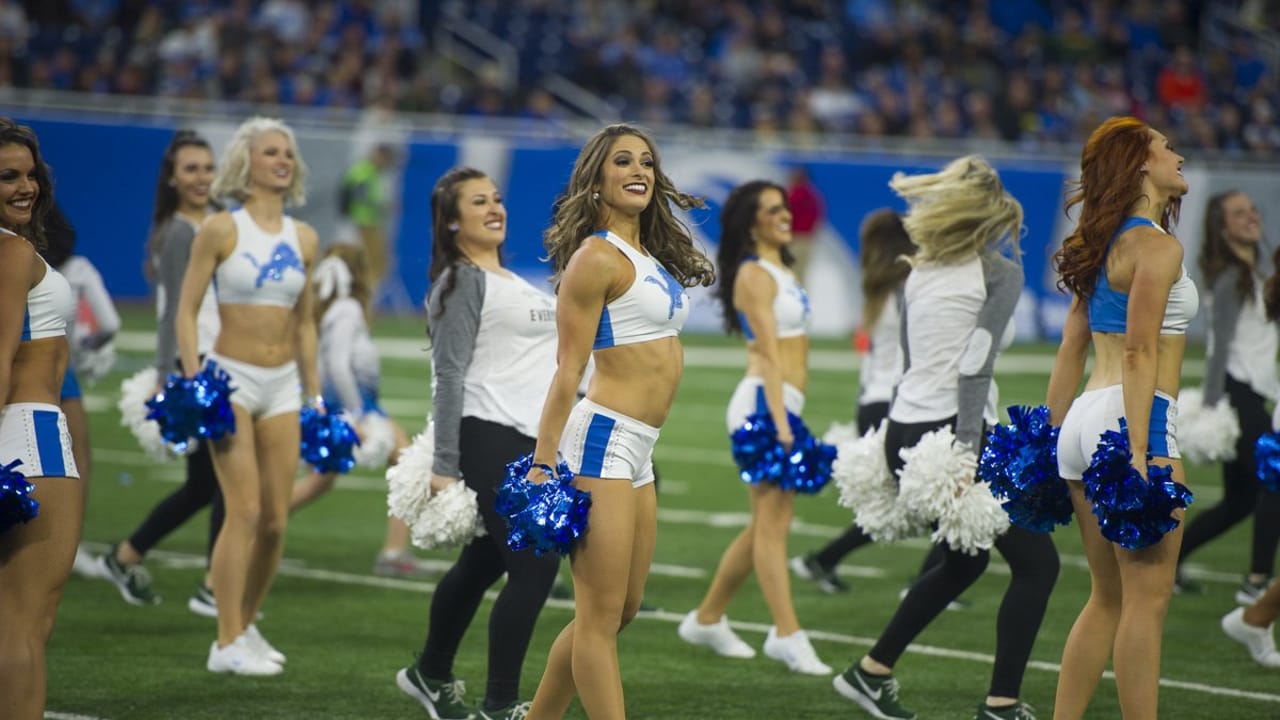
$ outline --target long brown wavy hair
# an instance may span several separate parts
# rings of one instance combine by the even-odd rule
[[[1206,208],[1201,249],[1198,261],[1206,286],[1212,287],[1219,276],[1231,266],[1238,267],[1239,273],[1236,289],[1241,300],[1245,302],[1252,302],[1254,293],[1254,267],[1231,250],[1225,231],[1226,227],[1226,217],[1225,202],[1232,197],[1245,195],[1241,191],[1233,189],[1212,196]]]
[[[786,188],[767,180],[753,180],[733,188],[721,209],[720,222],[721,229],[717,254],[719,283],[715,292],[722,308],[724,326],[728,334],[741,331],[741,323],[733,302],[733,288],[740,265],[747,256],[755,252],[755,241],[751,238],[760,204],[760,195],[767,189],[775,189],[782,195],[784,206],[787,202]],[[784,265],[790,267],[794,262],[794,258],[785,244],[779,252]]]
[[[603,204],[593,196],[602,178],[604,163],[616,138],[628,135],[637,137],[644,141],[654,156],[654,184],[652,201],[642,212],[639,220],[641,245],[663,265],[682,286],[711,285],[715,280],[715,270],[709,259],[694,246],[689,229],[673,215],[672,203],[683,210],[706,207],[702,198],[678,191],[663,171],[657,147],[647,133],[631,124],[612,124],[597,132],[583,147],[575,163],[565,194],[558,200],[551,226],[544,232],[543,239],[555,272],[553,279],[557,286],[570,259],[587,237],[603,229]]]
[[[37,249],[43,251],[46,247],[45,220],[54,204],[54,190],[50,170],[43,160],[36,134],[30,127],[22,125],[7,117],[0,116],[0,147],[10,145],[22,145],[28,149],[33,159],[35,180],[38,186],[38,193],[32,207],[31,218],[27,226],[13,229],[25,236]]]
[[[882,208],[866,215],[860,229],[860,245],[861,283],[863,295],[863,326],[869,329],[876,325],[889,296],[904,282],[911,270],[911,266],[904,257],[913,254],[916,249],[897,212],[888,208]]]
[[[1090,297],[1095,287],[1098,274],[1105,262],[1110,241],[1125,219],[1144,198],[1142,184],[1145,164],[1150,156],[1150,127],[1136,117],[1111,117],[1092,132],[1083,149],[1081,159],[1081,176],[1065,205],[1066,212],[1080,204],[1079,222],[1052,259],[1059,276],[1058,287],[1067,289],[1084,299]],[[1179,214],[1181,198],[1174,198],[1166,206],[1159,225],[1168,232]]]

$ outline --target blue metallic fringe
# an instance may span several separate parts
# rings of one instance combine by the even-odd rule
[[[35,488],[16,467],[22,464],[21,460],[14,460],[8,464],[0,467],[0,535],[19,523],[25,523],[37,517],[39,504],[36,500],[30,497]]]
[[[1035,532],[1051,532],[1059,525],[1068,525],[1074,512],[1065,482],[1059,477],[1057,463],[1057,447],[1059,428],[1050,425],[1048,406],[1037,407],[1013,406],[1008,408],[1010,424],[996,426],[988,435],[977,469],[978,478],[989,483],[992,494],[999,499],[1013,524]]]
[[[359,445],[359,438],[349,423],[339,414],[328,414],[311,407],[304,407],[300,412],[301,438],[300,448],[302,459],[322,473],[348,473],[356,463],[353,454],[354,448]]]
[[[1255,443],[1255,460],[1257,477],[1262,486],[1272,492],[1280,492],[1280,432],[1273,431],[1262,434]]]
[[[184,452],[193,438],[218,439],[235,432],[235,418],[228,398],[236,390],[230,387],[230,376],[213,361],[208,361],[205,367],[190,379],[176,373],[170,374],[162,391],[145,403],[149,409],[146,418],[158,422],[162,438],[178,452]]]
[[[1187,487],[1173,480],[1171,466],[1147,465],[1147,480],[1143,479],[1131,465],[1132,455],[1129,444],[1126,419],[1120,418],[1120,431],[1106,431],[1102,435],[1083,478],[1086,496],[1091,502],[1105,538],[1128,549],[1138,549],[1154,545],[1180,523],[1172,514],[1177,509],[1184,509],[1194,500],[1193,495]]]
[[[791,413],[787,415],[794,442],[789,452],[778,442],[775,423],[768,412],[752,414],[730,435],[732,455],[740,470],[739,476],[745,482],[751,484],[764,482],[774,484],[785,490],[808,494],[818,493],[831,480],[832,468],[837,452],[835,447],[824,443],[812,434],[799,416]]]
[[[580,490],[571,485],[574,475],[563,461],[555,469],[541,465],[550,479],[541,483],[533,483],[526,478],[534,465],[530,453],[506,465],[506,477],[497,494],[494,510],[506,520],[509,529],[507,543],[512,552],[532,548],[535,555],[540,556],[548,552],[568,554],[577,540],[586,532],[591,501],[590,492]]]

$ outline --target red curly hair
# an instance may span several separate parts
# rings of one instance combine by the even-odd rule
[[[1094,290],[1099,272],[1104,265],[1110,241],[1124,220],[1143,199],[1142,182],[1144,173],[1143,166],[1148,159],[1152,140],[1149,126],[1139,119],[1125,116],[1108,118],[1091,134],[1083,149],[1081,159],[1081,178],[1074,183],[1076,189],[1068,198],[1064,209],[1069,212],[1075,205],[1081,205],[1078,224],[1053,257],[1054,266],[1059,274],[1058,288],[1067,289],[1083,298],[1088,298]],[[1159,223],[1167,232],[1178,213],[1180,202],[1180,197],[1169,202]]]

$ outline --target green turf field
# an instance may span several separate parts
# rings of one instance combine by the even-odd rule
[[[384,530],[385,503],[381,478],[361,471],[290,521],[284,566],[267,603],[262,629],[290,658],[285,675],[262,680],[213,675],[203,669],[215,624],[188,612],[185,604],[201,575],[207,521],[204,512],[162,545],[147,562],[164,603],[148,608],[127,606],[108,582],[72,578],[67,587],[49,656],[49,709],[53,716],[128,719],[171,718],[423,718],[427,713],[395,687],[394,675],[422,646],[432,582],[387,581],[370,573]],[[724,405],[740,377],[742,353],[735,342],[689,336],[691,365],[656,452],[661,474],[659,539],[646,599],[664,610],[643,616],[624,633],[619,646],[630,717],[675,719],[865,717],[831,689],[830,679],[791,675],[771,659],[727,660],[679,641],[674,625],[701,597],[720,553],[744,520],[746,494],[732,469],[723,427]],[[1161,718],[1280,718],[1280,674],[1257,667],[1217,626],[1248,563],[1248,522],[1198,553],[1193,566],[1207,593],[1174,598],[1165,637]],[[121,378],[151,361],[140,332],[149,330],[149,309],[125,308],[126,333],[116,372],[85,393],[91,410],[95,464],[83,537],[103,547],[122,538],[181,477],[180,464],[158,465],[148,461],[119,423],[114,404]],[[988,572],[966,595],[970,609],[945,613],[898,664],[903,700],[925,718],[969,718],[987,690],[994,641],[994,617],[1008,574],[997,555]],[[798,612],[821,657],[841,671],[867,648],[895,608],[899,591],[917,568],[925,547],[919,542],[867,548],[848,557],[842,571],[854,589],[848,595],[828,596],[800,580],[793,588]],[[1024,683],[1024,698],[1049,718],[1062,642],[1089,589],[1075,527],[1054,534],[1064,567]],[[385,406],[411,433],[420,430],[429,406],[429,373],[420,320],[380,322],[375,335],[390,340],[383,364]],[[857,374],[841,358],[849,343],[820,341],[808,390],[807,420],[819,432],[836,420],[852,420]],[[797,501],[791,553],[817,548],[851,519],[829,493]],[[1029,356],[998,375],[1003,405],[1041,402],[1051,348],[1019,346],[1007,355]],[[525,667],[522,695],[531,697],[551,641],[572,611],[568,603],[554,602],[543,612]],[[476,697],[482,694],[485,674],[486,603],[460,651],[456,669]],[[770,620],[756,585],[749,583],[729,611],[745,640],[759,647]],[[1220,495],[1218,468],[1190,467],[1190,481],[1202,509]],[[1119,718],[1114,681],[1107,677],[1100,686],[1089,718]],[[1188,385],[1196,385],[1196,363],[1188,363]],[[585,717],[576,705],[568,717]]]

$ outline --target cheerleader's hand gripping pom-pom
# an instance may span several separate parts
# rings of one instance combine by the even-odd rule
[[[1183,458],[1194,463],[1201,464],[1232,461],[1236,458],[1236,445],[1241,435],[1241,430],[1237,414],[1229,403],[1224,399],[1209,407],[1204,406],[1201,388],[1184,388],[1178,395],[1178,446]]]
[[[404,521],[410,530],[410,540],[417,548],[428,549],[463,545],[486,533],[480,520],[476,493],[461,482],[456,482],[433,494],[431,487],[432,468],[434,461],[434,428],[429,423],[427,429],[401,451],[397,464],[387,469],[386,476],[388,483],[388,514]]]
[[[990,548],[995,539],[1007,531],[1009,524],[1008,516],[992,494],[986,482],[975,481],[977,457],[967,444],[956,441],[950,426],[924,435],[915,446],[899,451],[904,464],[899,476],[900,483],[899,502],[916,522],[935,524],[934,542],[944,542],[954,549],[971,554]]]
[[[16,468],[23,463],[19,460],[15,460],[0,468],[0,536],[15,525],[28,522],[37,516],[39,503],[30,496],[35,487]]]
[[[150,459],[159,462],[167,462],[181,456],[195,451],[197,444],[187,442],[182,452],[168,444],[161,435],[160,425],[154,420],[148,419],[149,408],[146,402],[153,397],[158,381],[158,371],[153,367],[146,367],[122,381],[117,407],[121,415],[121,425],[127,428]]]
[[[328,414],[312,407],[303,407],[300,412],[301,437],[300,450],[302,459],[322,473],[348,473],[356,463],[352,451],[359,443],[359,439],[351,425],[339,414]]]
[[[214,440],[235,432],[235,420],[229,399],[235,389],[230,387],[230,376],[213,361],[208,361],[203,369],[190,379],[175,373],[170,375],[162,391],[145,403],[149,410],[146,418],[159,424],[161,437],[178,451],[185,451],[192,438],[202,438]]]
[[[507,545],[515,552],[530,547],[538,557],[548,552],[568,554],[575,543],[586,531],[591,500],[589,492],[580,490],[572,486],[573,474],[563,461],[555,468],[541,466],[548,476],[546,482],[534,483],[526,477],[535,466],[530,453],[507,465],[506,477],[496,497],[495,510],[506,520],[508,527]]]
[[[835,447],[815,438],[799,416],[788,412],[788,420],[794,441],[789,451],[777,439],[776,426],[770,413],[763,412],[751,415],[730,437],[733,456],[740,469],[740,478],[745,482],[753,484],[763,482],[775,484],[783,489],[809,494],[818,493],[829,481],[837,452]]]
[[[1187,487],[1173,480],[1171,466],[1155,466],[1147,463],[1147,479],[1143,479],[1131,465],[1132,454],[1130,449],[1126,419],[1120,418],[1120,431],[1104,431],[1083,478],[1086,496],[1092,504],[1103,535],[1106,539],[1128,549],[1140,549],[1157,543],[1170,531],[1177,527],[1180,522],[1172,516],[1176,509],[1185,509],[1193,500],[1193,495]]]
[[[1280,492],[1280,432],[1273,431],[1262,434],[1255,443],[1255,459],[1257,476],[1261,485],[1271,492]]]
[[[924,524],[913,521],[898,502],[898,483],[889,470],[885,456],[884,445],[887,422],[882,422],[879,427],[864,434],[861,438],[840,443],[831,476],[839,492],[838,504],[854,511],[855,521],[864,532],[878,542],[889,542],[919,535],[925,528]]]
[[[395,431],[390,420],[377,412],[369,412],[364,414],[356,424],[360,437],[360,442],[353,452],[353,456],[357,465],[364,468],[379,469],[386,467],[390,455],[395,449]]]
[[[1069,524],[1073,511],[1067,486],[1058,475],[1057,448],[1059,429],[1050,425],[1048,406],[1035,407],[1013,406],[1008,408],[1010,423],[996,426],[989,434],[979,462],[977,473],[979,478],[989,483],[991,493],[1003,503],[1003,507],[1013,524],[1035,532],[1051,532],[1056,526]]]

